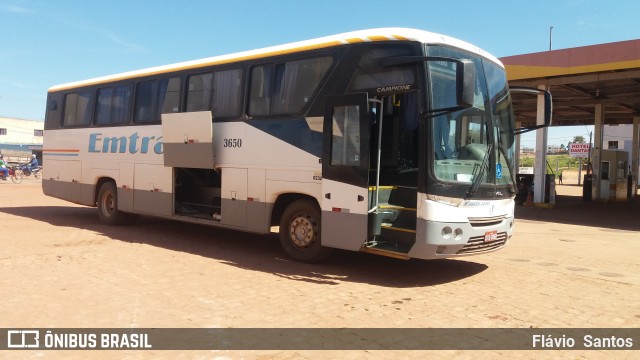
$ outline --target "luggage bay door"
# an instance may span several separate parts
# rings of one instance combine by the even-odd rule
[[[212,115],[210,111],[197,111],[199,112],[175,113],[162,114],[162,127],[164,154],[164,167],[190,168],[213,169],[214,165],[213,134]]]

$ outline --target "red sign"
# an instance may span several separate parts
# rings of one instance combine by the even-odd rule
[[[580,158],[588,158],[589,154],[590,144],[582,143],[571,143],[570,146],[569,150],[569,154],[571,157]]]

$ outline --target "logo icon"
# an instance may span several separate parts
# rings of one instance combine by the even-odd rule
[[[8,330],[7,335],[7,348],[39,348],[39,330]]]

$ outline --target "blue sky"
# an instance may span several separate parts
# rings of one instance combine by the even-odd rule
[[[553,26],[553,48],[558,49],[640,38],[637,17],[640,12],[640,0],[605,1],[599,0],[476,1],[466,0],[449,1],[411,0],[396,1],[360,0],[287,1],[205,0],[176,1],[156,0],[0,0],[0,116],[43,120],[47,89],[53,85],[105,75],[291,42],[356,30],[379,27],[411,27],[449,35],[477,45],[498,57],[543,51],[549,49],[549,27]],[[549,144],[565,144],[576,135],[588,135],[588,129],[583,127],[550,128]],[[523,145],[528,145],[532,136],[523,137]]]

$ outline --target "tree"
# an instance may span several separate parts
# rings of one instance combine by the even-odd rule
[[[578,143],[582,144],[586,142],[584,137],[582,136],[574,136],[573,141],[573,143]]]

